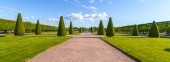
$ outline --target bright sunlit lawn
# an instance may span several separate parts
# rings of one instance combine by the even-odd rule
[[[142,61],[143,62],[170,62],[170,38],[155,38],[139,37],[125,36],[121,36],[119,35],[114,37],[108,38],[102,38],[105,40],[115,46],[126,52]]]
[[[68,37],[57,37],[57,35],[53,33],[52,34],[48,33],[43,33],[42,35],[38,35],[28,34],[24,36],[14,36],[10,34],[8,35],[6,35],[6,37],[1,36],[0,39],[0,62],[23,62],[27,60],[28,60],[36,55],[41,52],[48,49],[49,48],[56,45],[61,43],[66,40],[70,38]]]

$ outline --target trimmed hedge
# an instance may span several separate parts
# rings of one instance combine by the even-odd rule
[[[74,30],[72,24],[72,20],[70,23],[69,34],[73,34],[74,32]]]
[[[155,21],[153,21],[152,25],[149,31],[148,37],[152,37],[159,38],[160,36],[158,27]]]
[[[18,36],[22,36],[25,35],[25,29],[24,24],[22,18],[21,13],[18,13],[17,21],[16,22],[14,35]]]
[[[36,28],[35,29],[35,33],[36,35],[40,35],[41,33],[41,26],[39,20],[37,20]]]
[[[96,34],[100,35],[104,35],[105,33],[104,26],[102,20],[100,20],[98,31],[98,33]]]
[[[107,26],[106,35],[106,36],[110,37],[115,36],[115,31],[113,25],[112,18],[110,16],[109,21]]]
[[[137,25],[135,24],[133,28],[132,36],[139,36],[139,33]]]
[[[63,16],[60,16],[60,19],[58,29],[57,35],[60,36],[66,36],[66,30],[64,20]]]

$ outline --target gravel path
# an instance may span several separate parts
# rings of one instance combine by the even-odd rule
[[[106,43],[97,37],[102,37],[100,36],[96,36],[89,33],[84,33],[77,36],[74,36],[69,40],[61,44],[51,48],[48,50],[42,53],[41,53],[35,57],[28,61],[29,62],[133,62],[135,61],[131,59],[116,49]]]

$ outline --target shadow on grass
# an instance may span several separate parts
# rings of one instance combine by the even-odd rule
[[[0,37],[6,37],[6,35],[0,35]]]
[[[126,38],[156,38],[154,37],[142,36],[130,36],[128,37]],[[170,36],[160,36],[160,38],[165,38],[170,39]]]
[[[170,36],[162,36],[159,38],[170,38]]]
[[[50,35],[27,35],[27,37],[59,37],[56,35],[57,36],[53,35],[49,36]]]
[[[146,36],[128,36],[130,37],[126,37],[129,38],[150,38]]]
[[[5,37],[7,36],[0,35],[0,37]]]
[[[165,48],[164,51],[170,52],[170,48]]]
[[[118,34],[115,36],[132,36],[129,34]]]

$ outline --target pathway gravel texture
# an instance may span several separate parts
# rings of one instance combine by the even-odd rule
[[[101,36],[93,35],[90,33],[82,33],[82,34],[75,36],[71,36],[74,37],[65,42],[59,45],[53,47],[42,53],[41,53],[28,61],[29,62],[135,62],[135,61],[128,57],[126,55],[119,51],[115,48],[109,45],[99,38],[99,37],[103,37]]]

